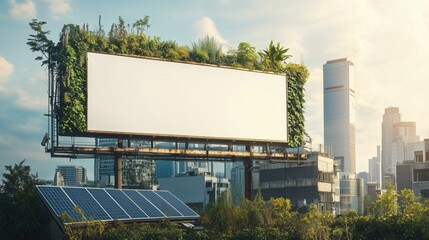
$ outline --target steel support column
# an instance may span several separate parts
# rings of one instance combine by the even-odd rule
[[[249,200],[252,200],[252,174],[253,164],[252,159],[247,159],[242,163],[244,163],[244,167],[245,189],[245,198]]]
[[[115,175],[115,188],[120,189],[122,189],[122,153],[116,152],[115,155],[114,171]]]
[[[244,166],[245,194],[245,198],[249,200],[252,200],[252,172],[253,166],[252,151],[252,147],[248,145],[246,147],[246,152],[249,152],[250,154],[250,158],[245,159],[243,162]]]

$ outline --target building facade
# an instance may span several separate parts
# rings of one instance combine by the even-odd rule
[[[332,155],[339,168],[340,172],[355,173],[356,169],[355,138],[355,81],[354,64],[346,58],[328,61],[323,67],[324,108],[324,144],[332,147]]]
[[[402,163],[406,160],[405,153],[406,149],[405,144],[411,142],[415,142],[419,141],[419,136],[416,135],[416,122],[405,122],[401,121],[401,115],[398,107],[390,107],[385,109],[385,112],[383,116],[382,129],[382,155],[381,153],[382,161],[382,187],[386,188],[387,184],[391,184],[396,185],[396,166]]]
[[[369,181],[370,183],[369,177],[370,179],[369,173],[365,172],[360,172],[357,174],[357,178],[361,179],[363,180],[363,184],[364,196],[367,195],[367,185]]]
[[[85,168],[81,166],[67,165],[63,165],[61,166],[57,166],[55,173],[54,180],[55,185],[60,186],[82,186],[86,184],[87,182],[87,175],[86,170]]]
[[[380,146],[377,146],[377,156],[372,158],[368,160],[369,172],[369,177],[368,182],[375,182],[381,185],[381,163]]]
[[[281,197],[290,199],[292,205],[295,209],[313,204],[316,204],[320,210],[329,211],[335,211],[336,202],[340,200],[336,193],[337,174],[333,159],[318,154],[320,153],[312,153],[307,155],[308,159],[301,162],[273,163],[261,162],[258,166],[254,167],[252,175],[253,182],[252,191],[253,197],[259,191],[266,202],[272,198],[277,198]]]
[[[155,184],[155,163],[153,160],[143,159],[136,157],[124,157],[122,160],[122,182],[124,187],[151,189]],[[94,181],[99,185],[103,187],[110,186],[114,186],[114,168],[115,160],[113,156],[107,156],[99,155],[94,162]],[[117,146],[117,139],[98,139],[97,146],[112,147]],[[137,147],[142,145],[144,143],[138,141],[128,143],[132,147]]]
[[[424,141],[405,143],[405,156],[406,160],[402,163],[397,165],[396,170],[398,178],[397,185],[398,192],[404,189],[412,189],[415,194],[421,196],[424,200],[429,199],[429,139],[425,139]]]
[[[358,178],[353,174],[342,174],[340,177],[340,199],[341,213],[343,214],[352,211],[354,211],[360,214],[364,214],[364,179]]]
[[[159,188],[162,190],[168,190],[186,204],[198,213],[202,213],[209,203],[215,202],[220,197],[222,193],[230,189],[230,185],[228,179],[213,176],[206,172],[202,171],[204,169],[194,169],[194,170],[185,174],[174,176],[176,177],[162,178],[158,178]]]
[[[230,178],[232,199],[235,205],[238,205],[240,202],[244,197],[245,192],[244,185],[245,184],[244,173],[245,170],[243,162],[239,161],[241,162],[236,162],[232,163],[231,174],[230,172],[231,180]]]

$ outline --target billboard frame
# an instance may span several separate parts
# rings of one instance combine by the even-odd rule
[[[250,145],[265,146],[268,144],[271,146],[277,146],[286,147],[288,143],[289,132],[288,123],[287,96],[288,81],[286,75],[269,72],[256,71],[252,70],[207,64],[182,61],[173,61],[166,59],[148,57],[122,54],[112,54],[92,52],[87,52],[90,53],[114,56],[153,61],[173,63],[202,67],[214,68],[223,70],[224,69],[237,71],[241,71],[249,73],[254,73],[272,75],[284,77],[285,87],[285,121],[286,139],[281,141],[277,140],[267,139],[237,138],[233,138],[213,136],[188,135],[178,134],[143,133],[116,131],[100,131],[88,130],[88,111],[86,114],[86,124],[87,128],[86,132],[77,133],[72,135],[75,136],[105,138],[130,139],[153,141],[184,142],[182,143],[206,143],[244,145]],[[88,76],[89,69],[87,72],[87,97],[88,99],[88,85],[90,80]],[[89,101],[87,100],[87,112],[89,107],[88,108]]]

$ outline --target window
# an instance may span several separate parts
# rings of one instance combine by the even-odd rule
[[[414,153],[415,157],[415,161],[418,162],[423,162],[423,151],[415,151]]]
[[[337,165],[339,170],[341,171],[339,172],[343,172],[344,170],[344,157],[336,157],[335,156],[334,161]]]

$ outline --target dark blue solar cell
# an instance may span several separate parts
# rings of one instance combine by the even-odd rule
[[[182,217],[182,215],[163,199],[153,191],[149,190],[139,190],[140,193],[152,203],[162,212],[167,216],[172,217]]]
[[[73,188],[65,187],[63,188],[66,193],[76,205],[82,209],[84,214],[87,219],[102,220],[111,220],[111,218],[95,200],[89,193],[86,188]]]
[[[64,213],[76,221],[80,222],[81,220],[81,216],[75,211],[74,210],[74,205],[63,191],[61,188],[56,187],[38,186],[37,188],[47,203],[51,208],[54,212],[56,216],[59,216]]]
[[[184,216],[187,217],[199,217],[199,215],[190,208],[184,203],[168,191],[156,191],[155,193],[157,194],[169,203]]]
[[[116,202],[120,204],[120,205],[128,214],[130,216],[133,218],[147,218],[148,216],[132,201],[130,199],[123,191],[115,189],[105,189],[108,193]]]
[[[165,215],[146,199],[140,194],[135,190],[124,190],[122,191],[126,194],[151,218],[156,218],[165,217]]]
[[[104,189],[90,188],[87,189],[96,200],[113,219],[127,219],[131,218],[127,214],[112,198]]]

